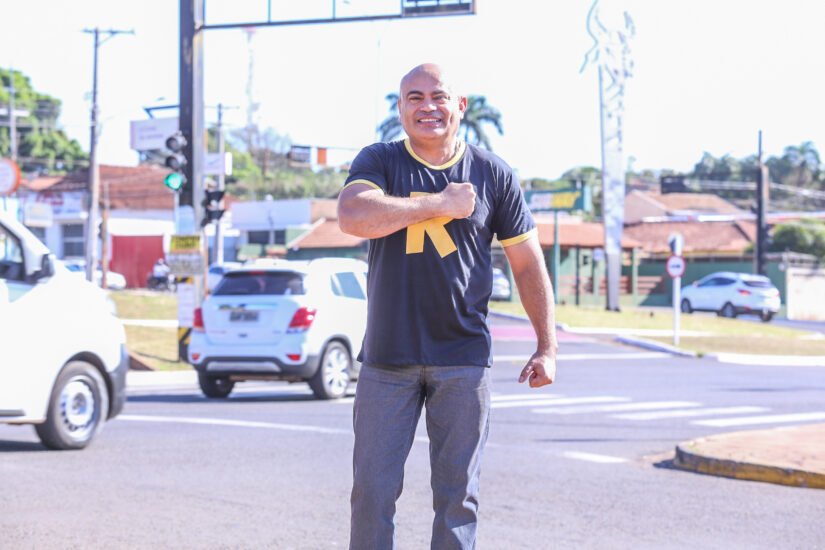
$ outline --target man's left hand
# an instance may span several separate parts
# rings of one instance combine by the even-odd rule
[[[519,377],[519,384],[528,381],[530,387],[536,388],[551,384],[554,382],[556,370],[556,363],[555,358],[547,354],[536,352],[532,356],[523,369]]]

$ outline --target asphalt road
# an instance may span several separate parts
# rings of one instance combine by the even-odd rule
[[[677,442],[715,433],[825,421],[825,368],[728,365],[700,359],[679,358],[562,334],[558,381],[550,388],[532,390],[515,382],[523,359],[531,352],[530,331],[517,323],[496,323],[493,422],[482,475],[480,547],[494,549],[591,548],[630,549],[699,548],[800,549],[825,548],[825,492],[704,476],[670,469],[668,461]],[[94,445],[81,452],[48,452],[41,447],[30,427],[0,427],[0,489],[4,498],[0,520],[0,548],[261,548],[302,549],[347,548],[351,476],[351,399],[319,403],[303,385],[249,383],[224,401],[205,400],[194,387],[132,392],[123,415],[109,424]],[[408,461],[404,493],[398,503],[398,549],[428,548],[431,513],[426,432],[421,428]]]

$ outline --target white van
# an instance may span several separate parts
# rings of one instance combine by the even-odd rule
[[[43,444],[51,449],[78,449],[86,447],[107,421],[122,410],[125,399],[125,381],[128,364],[123,326],[116,317],[113,304],[103,291],[72,273],[26,228],[7,214],[0,212],[0,423],[24,425],[33,424]]]

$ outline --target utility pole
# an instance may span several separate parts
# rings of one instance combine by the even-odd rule
[[[757,217],[755,257],[755,270],[757,274],[765,275],[767,235],[766,214],[769,198],[769,175],[767,167],[763,164],[762,137],[762,130],[758,131],[758,167],[756,191],[757,207]]]
[[[97,101],[98,89],[98,51],[100,46],[111,38],[118,34],[134,34],[132,30],[127,31],[110,29],[102,30],[97,27],[93,29],[84,29],[83,33],[92,34],[94,38],[93,66],[92,105],[91,110],[90,139],[89,192],[90,200],[86,225],[86,248],[85,252],[86,268],[86,277],[88,281],[94,281],[94,275],[97,263],[98,220],[99,216],[100,186],[99,164],[97,151],[98,139],[98,105]],[[105,35],[105,39],[101,40],[101,34]]]
[[[8,89],[9,93],[9,117],[10,139],[10,159],[16,163],[18,155],[17,148],[16,121],[15,104],[15,95],[16,93],[14,81],[14,71],[13,67],[10,71],[10,84]]]
[[[223,105],[219,103],[217,109],[217,137],[218,153],[220,161],[220,167],[217,180],[217,188],[220,192],[225,190],[225,175],[226,171],[225,162],[225,148],[222,123],[223,113]],[[222,225],[222,220],[218,219],[215,224],[214,243],[215,261],[218,265],[224,263],[224,249]]]

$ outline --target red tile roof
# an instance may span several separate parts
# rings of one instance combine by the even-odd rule
[[[724,199],[714,194],[698,193],[674,193],[662,194],[654,192],[645,192],[636,190],[630,192],[625,198],[625,223],[634,223],[646,217],[658,217],[688,213],[707,214],[743,214],[743,211]]]
[[[367,239],[353,236],[342,232],[339,227],[337,220],[323,220],[312,229],[294,242],[290,243],[290,248],[350,248],[362,246]]]
[[[603,224],[597,223],[581,222],[583,223],[559,223],[559,243],[562,248],[570,247],[595,248],[604,247],[605,241]],[[554,240],[554,223],[539,222],[537,225],[540,243],[542,247],[552,247]],[[622,247],[626,249],[641,246],[635,240],[627,235],[622,236]]]
[[[655,254],[669,254],[668,238],[671,233],[681,233],[684,238],[684,255],[720,254],[725,255],[739,255],[745,253],[748,247],[755,241],[756,229],[754,221],[734,221],[676,222],[646,223],[637,223],[626,226],[624,230],[625,235],[639,242],[643,251]]]

